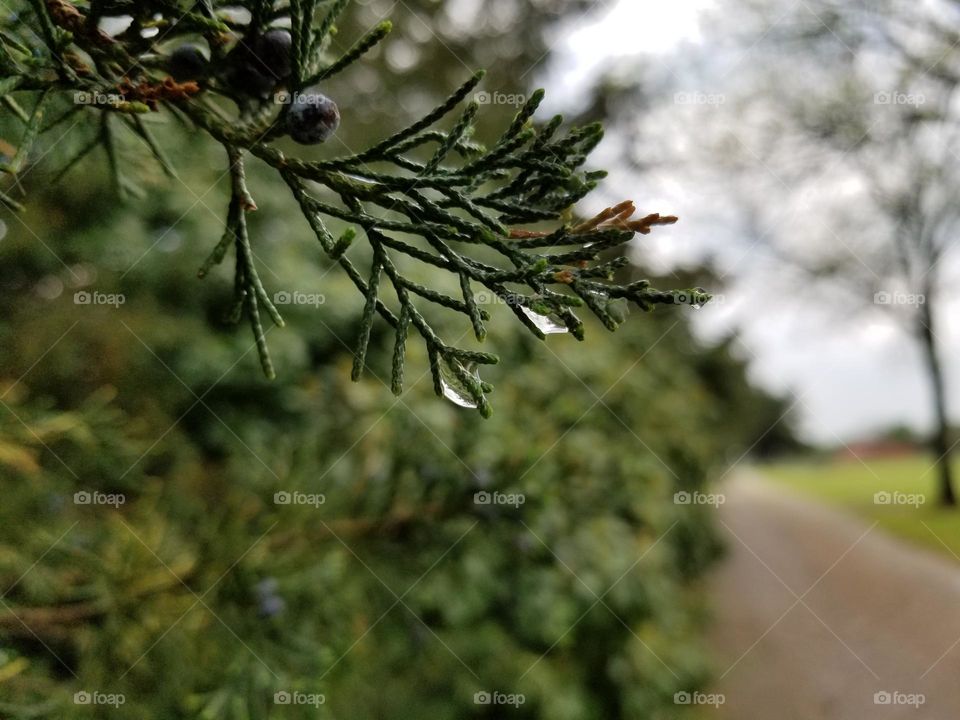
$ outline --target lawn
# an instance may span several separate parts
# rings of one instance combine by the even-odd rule
[[[936,475],[931,458],[920,455],[906,458],[867,460],[796,461],[767,465],[763,468],[766,475],[788,487],[850,510],[868,519],[879,521],[881,527],[893,534],[943,553],[960,562],[960,508],[948,509],[937,506]]]

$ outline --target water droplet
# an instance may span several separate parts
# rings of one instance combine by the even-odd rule
[[[477,408],[478,404],[470,390],[458,376],[452,365],[457,360],[440,360],[440,366],[441,384],[444,396],[458,406],[466,408]],[[479,376],[475,366],[471,365],[461,365],[462,369],[474,376],[479,383]]]
[[[520,307],[521,310],[542,333],[547,334],[559,334],[568,333],[569,329],[557,315],[553,314],[548,316],[537,313],[526,307]]]
[[[478,403],[470,395],[462,393],[459,389],[449,384],[446,380],[442,379],[441,382],[443,389],[443,393],[445,397],[458,406],[473,409],[478,407]]]
[[[606,311],[610,314],[617,324],[623,324],[627,319],[630,313],[628,302],[622,298],[609,300],[606,304]]]

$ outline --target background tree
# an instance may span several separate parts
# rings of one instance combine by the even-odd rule
[[[738,263],[763,269],[749,276],[779,300],[793,296],[808,306],[824,305],[833,316],[861,310],[890,312],[918,343],[930,392],[931,446],[936,462],[940,501],[948,506],[957,503],[949,456],[953,448],[946,397],[940,316],[956,273],[955,238],[958,228],[957,119],[954,99],[957,87],[955,35],[948,27],[956,4],[884,2],[865,5],[820,0],[799,5],[731,0],[716,9],[703,50],[688,57],[687,70],[664,80],[682,93],[694,88],[703,95],[702,102],[687,101],[689,123],[670,141],[659,143],[661,158],[685,158],[693,174],[713,179],[717,194],[740,216],[735,220],[748,240]],[[647,130],[678,110],[676,102],[649,115],[639,127]],[[638,161],[652,148],[649,140],[638,143]],[[645,88],[657,87],[655,78]]]

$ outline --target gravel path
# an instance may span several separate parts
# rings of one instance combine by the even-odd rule
[[[745,470],[725,486],[726,502],[718,511],[730,553],[710,580],[716,622],[711,636],[719,679],[714,690],[725,695],[725,703],[711,716],[731,720],[859,720],[890,719],[960,720],[960,563],[899,542],[865,521],[796,496]]]

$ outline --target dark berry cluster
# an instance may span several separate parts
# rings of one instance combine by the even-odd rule
[[[204,49],[194,44],[185,44],[176,48],[168,57],[168,70],[177,81],[200,81],[212,74],[220,78],[235,96],[263,101],[274,96],[278,91],[287,87],[292,76],[292,35],[285,28],[270,28],[264,32],[251,34],[240,39],[226,55],[217,68],[213,67]],[[294,141],[306,145],[325,142],[336,132],[340,122],[340,112],[335,102],[314,88],[287,95],[291,103],[284,116],[284,127]]]

